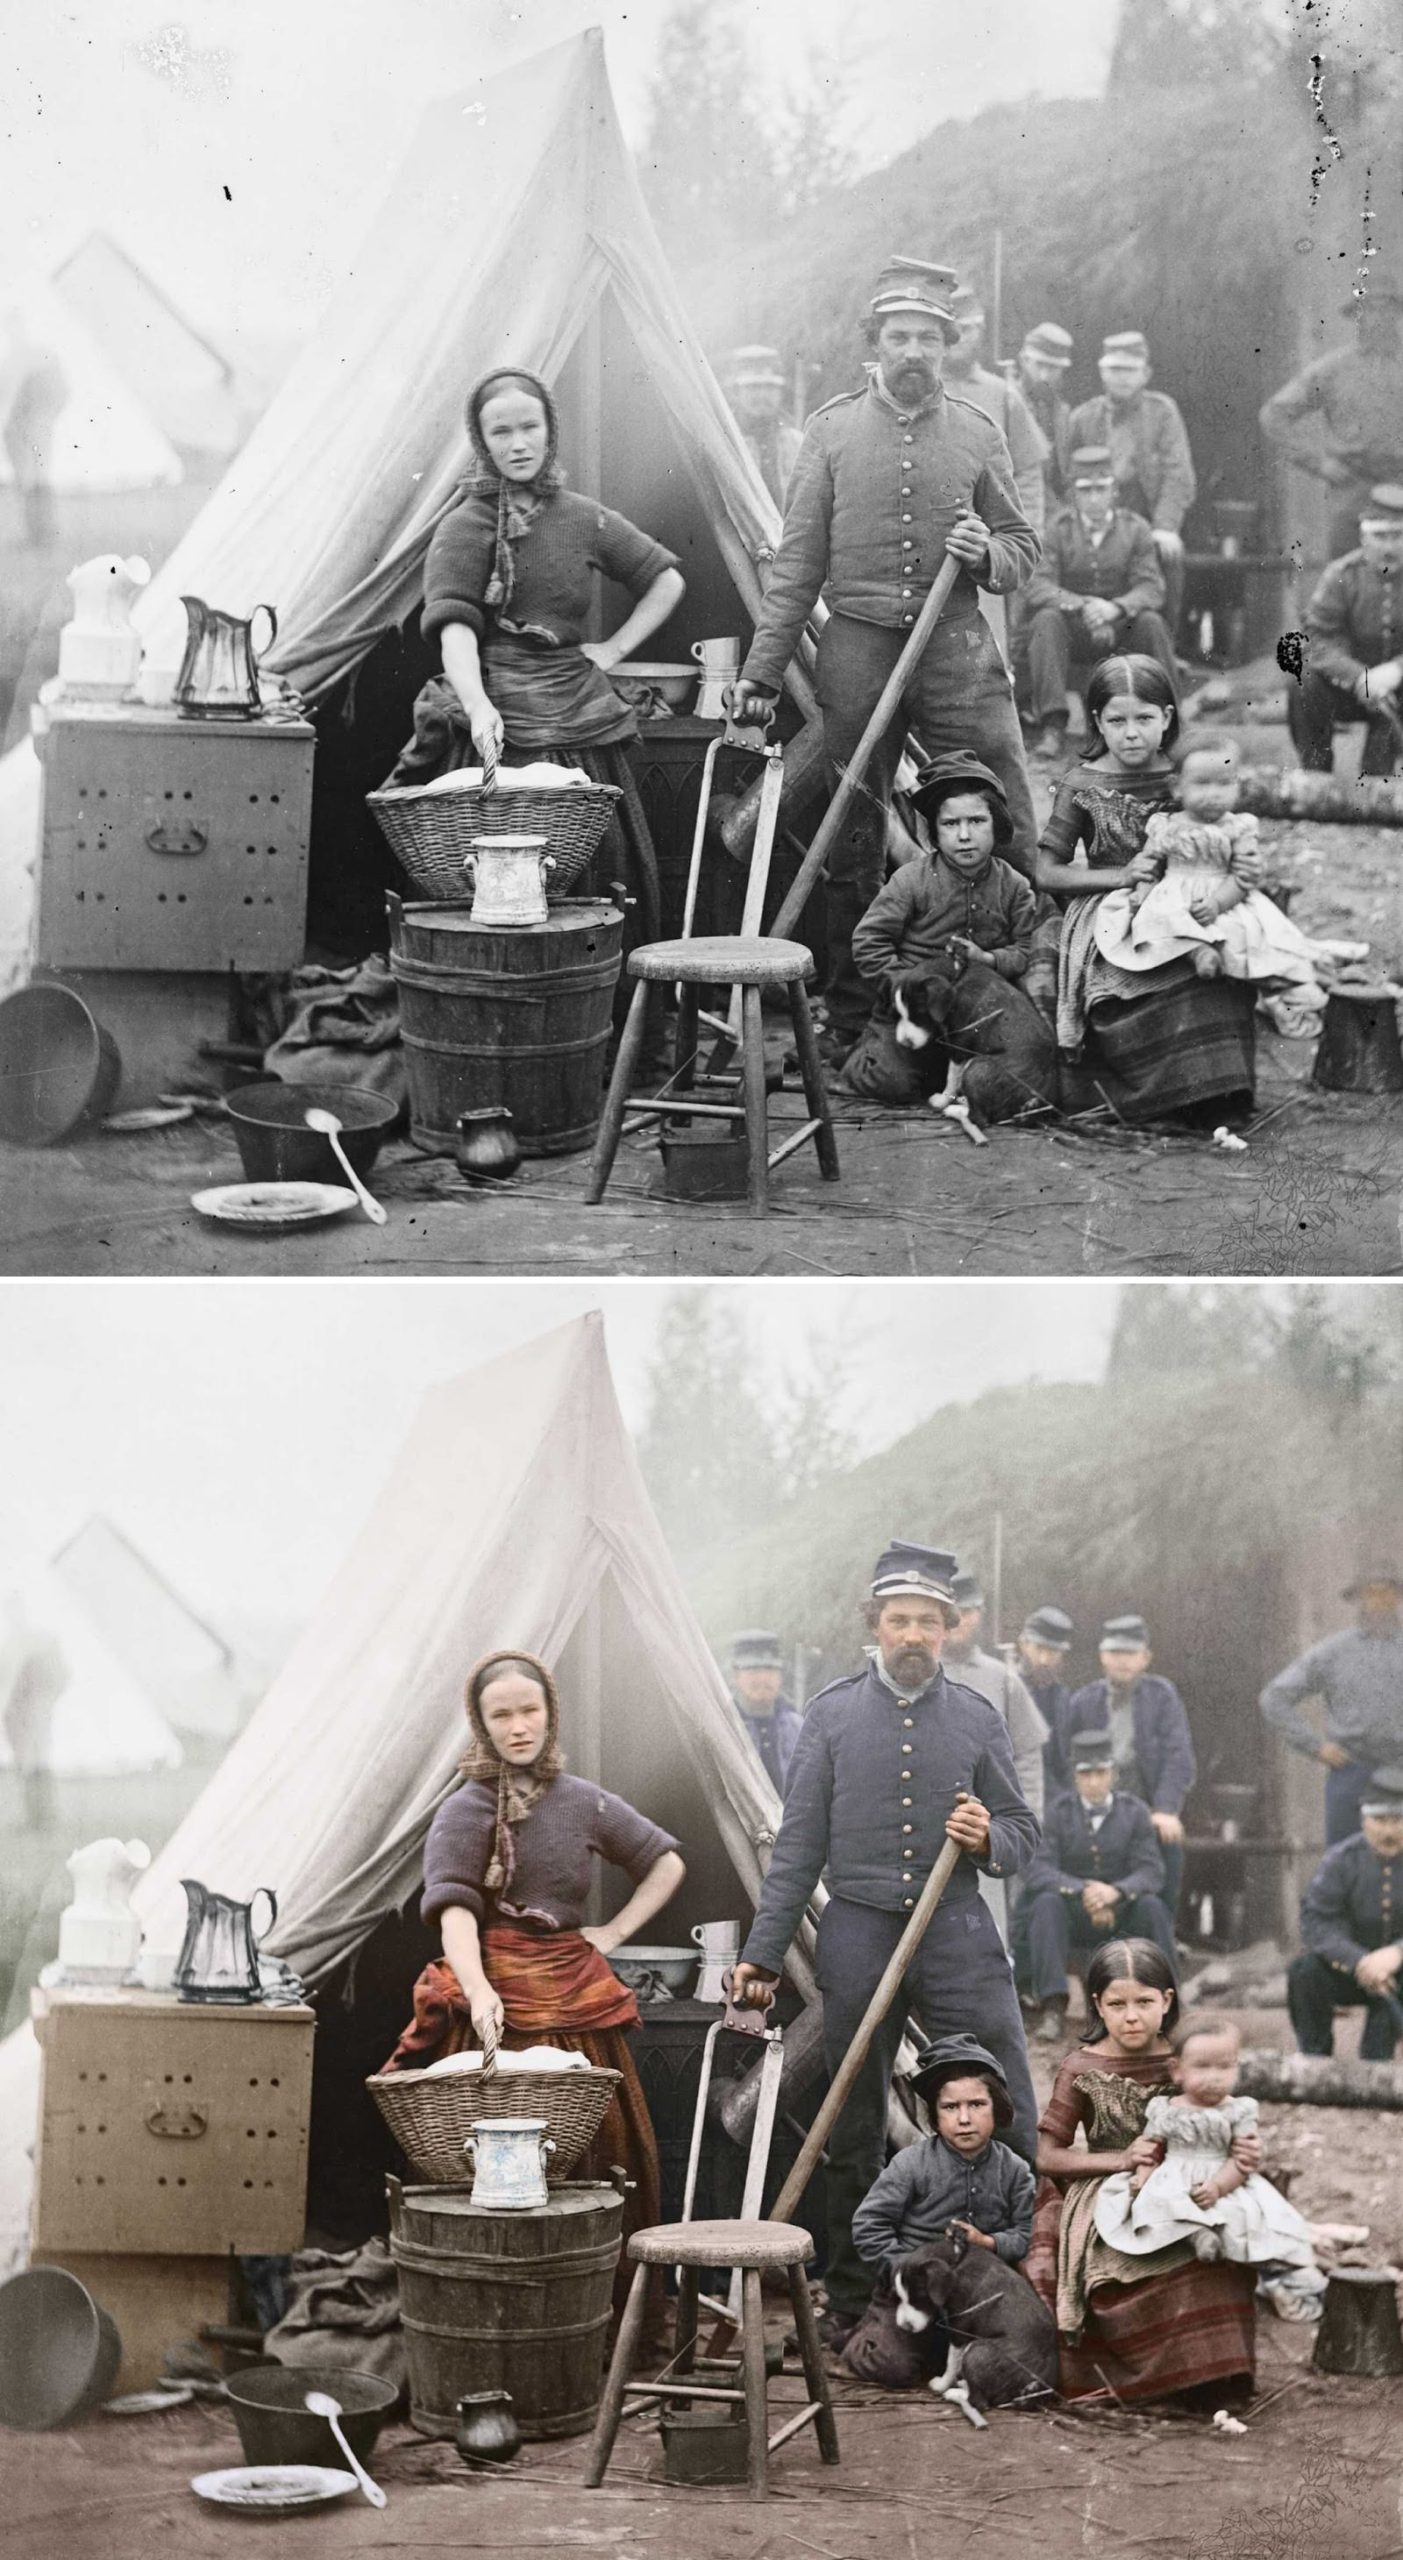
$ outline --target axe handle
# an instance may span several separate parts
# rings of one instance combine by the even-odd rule
[[[947,1839],[892,1955],[794,2164],[767,2217],[781,2222],[790,2220],[823,2150],[829,2134],[863,2066],[873,2040],[888,2012],[962,1852],[957,1842]]]
[[[787,938],[793,933],[863,777],[872,754],[894,716],[913,671],[945,607],[963,563],[948,552],[824,816],[769,932],[775,938]]]

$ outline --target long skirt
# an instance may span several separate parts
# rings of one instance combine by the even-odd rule
[[[1255,2369],[1255,2277],[1253,2269],[1189,2258],[1138,2282],[1095,2281],[1097,2268],[1120,2257],[1100,2244],[1091,2251],[1088,2271],[1094,2280],[1077,2308],[1081,2327],[1074,2338],[1067,2327],[1066,2251],[1060,2247],[1062,2221],[1069,2204],[1076,2220],[1091,2226],[1096,2181],[1070,2181],[1067,2196],[1052,2179],[1039,2181],[1031,2244],[1023,2271],[1058,2320],[1058,2391],[1068,2401],[1148,2402],[1235,2380],[1251,2382]]]

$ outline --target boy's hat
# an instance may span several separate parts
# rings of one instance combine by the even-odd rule
[[[1150,1646],[1149,1632],[1145,1619],[1136,1613],[1106,1619],[1099,1642],[1099,1650],[1113,1652],[1134,1652]]]
[[[1041,322],[1030,330],[1024,340],[1024,347],[1065,368],[1071,365],[1074,343],[1071,334],[1055,322]]]
[[[1073,1623],[1067,1613],[1054,1606],[1036,1608],[1029,1615],[1022,1630],[1023,1634],[1042,1644],[1064,1650],[1070,1649],[1074,1634]]]
[[[996,844],[1011,841],[1013,828],[1004,787],[999,777],[968,750],[958,750],[933,759],[919,769],[909,798],[928,820],[933,822],[944,799],[954,793],[978,790],[989,797]]]
[[[1071,1736],[1070,1750],[1073,1770],[1114,1767],[1114,1752],[1111,1734],[1106,1731],[1082,1731]]]
[[[934,2041],[923,2051],[910,2078],[910,2087],[933,2109],[943,2085],[951,2079],[978,2075],[990,2079],[996,2126],[1003,2127],[1012,2122],[1014,2110],[1004,2074],[995,2057],[970,2034],[957,2033]]]

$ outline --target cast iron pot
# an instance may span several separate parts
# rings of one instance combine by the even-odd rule
[[[341,2430],[360,2461],[367,2465],[379,2434],[399,2396],[397,2387],[374,2375],[332,2368],[282,2366],[269,2363],[240,2372],[225,2383],[225,2394],[234,2416],[246,2461],[251,2465],[307,2464],[344,2469],[344,2460],[326,2419],[308,2411],[303,2404],[308,2391],[323,2391],[341,2403]]]
[[[346,1085],[269,1082],[245,1086],[228,1095],[226,1105],[245,1173],[250,1181],[310,1181],[344,1185],[345,1177],[325,1134],[304,1125],[308,1107],[330,1111],[342,1122],[341,1145],[362,1181],[368,1178],[383,1142],[400,1114],[398,1103],[374,1091]]]

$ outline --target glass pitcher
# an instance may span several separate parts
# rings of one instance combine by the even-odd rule
[[[257,1951],[260,1939],[255,1935],[252,1919],[253,1904],[262,1896],[270,1906],[262,1937],[266,1937],[277,1916],[277,1899],[270,1888],[258,1888],[248,1904],[215,1893],[195,1879],[181,1879],[187,1899],[187,1924],[174,1975],[175,1986],[182,2001],[247,2006],[262,1997]]]
[[[262,706],[252,634],[254,618],[261,613],[268,617],[269,629],[264,654],[277,637],[276,611],[268,604],[255,605],[249,618],[242,619],[212,607],[194,595],[180,598],[187,612],[188,631],[183,659],[172,695],[183,717],[258,718]]]

